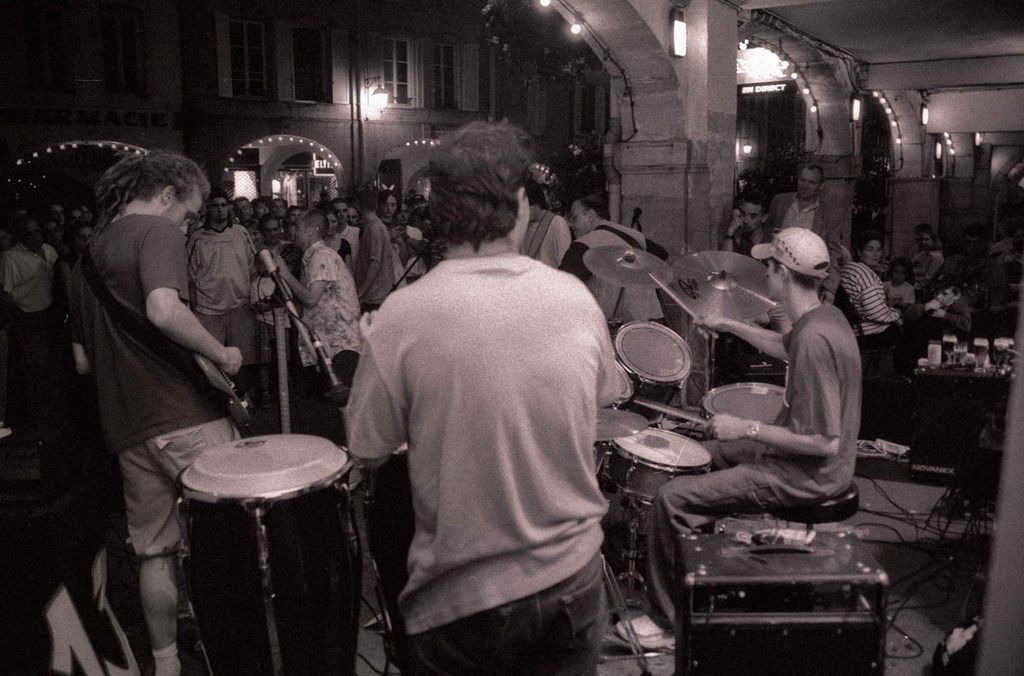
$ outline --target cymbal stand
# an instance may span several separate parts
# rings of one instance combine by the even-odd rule
[[[619,580],[626,583],[629,596],[634,597],[638,594],[642,594],[645,587],[645,580],[637,564],[641,555],[639,548],[639,538],[643,528],[643,506],[637,503],[635,499],[628,497],[624,497],[623,502],[629,516],[628,525],[628,542],[627,547],[623,555],[628,568],[618,576]]]
[[[708,365],[706,370],[707,380],[705,392],[710,390],[714,381],[713,379],[715,366],[715,340],[718,336],[717,332],[706,327],[698,327],[699,331],[707,336],[708,340],[706,347],[708,351],[707,358]],[[648,273],[648,275],[666,294],[672,300],[678,305],[693,319],[700,321],[702,318],[698,316],[694,310],[667,284],[653,274]]]
[[[624,623],[631,651],[636,659],[641,670],[641,676],[651,676],[651,674],[644,650],[632,624],[626,616],[626,605],[621,590],[610,566],[602,553],[601,558],[603,576],[612,604],[614,614]]]

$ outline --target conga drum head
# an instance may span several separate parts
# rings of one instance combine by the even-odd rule
[[[660,324],[649,322],[632,322],[622,326],[615,337],[615,348],[620,361],[626,369],[644,381],[660,383],[678,383],[684,380],[690,372],[691,358],[689,350],[684,340],[672,330]]]
[[[205,502],[251,498],[276,499],[293,496],[334,479],[348,463],[348,456],[345,450],[325,439],[309,435],[265,435],[238,440],[207,449],[181,473],[180,480],[184,495],[189,498]]]
[[[743,418],[769,424],[777,423],[786,406],[785,399],[785,389],[775,385],[759,383],[735,383],[710,390],[702,400],[703,407],[708,414],[728,413]]]
[[[655,428],[644,431],[636,435],[616,439],[615,444],[618,449],[643,463],[651,466],[679,471],[695,468],[703,468],[711,463],[710,453],[698,442],[676,433]]]

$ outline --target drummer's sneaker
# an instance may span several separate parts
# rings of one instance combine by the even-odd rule
[[[618,622],[615,627],[617,634],[626,641],[630,641],[627,623],[632,626],[642,648],[646,650],[673,650],[675,646],[675,637],[673,631],[666,631],[646,614],[631,619]]]

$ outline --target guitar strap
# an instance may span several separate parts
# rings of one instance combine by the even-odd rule
[[[123,332],[138,343],[154,356],[180,371],[190,380],[212,401],[222,406],[216,390],[209,382],[187,350],[175,343],[163,334],[151,323],[117,300],[103,282],[92,259],[90,250],[86,248],[81,257],[83,275],[93,294],[103,307],[106,313]]]

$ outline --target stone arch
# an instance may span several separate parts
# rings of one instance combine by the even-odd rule
[[[311,152],[326,157],[331,164],[339,186],[345,186],[345,172],[337,153],[321,142],[300,135],[284,133],[280,134],[271,134],[253,139],[237,147],[234,154],[224,159],[222,167],[226,174],[236,163],[236,157],[240,155],[247,149],[255,149],[259,151],[259,166],[260,170],[259,185],[260,194],[270,195],[272,191],[272,183],[274,174],[288,158],[300,152]]]
[[[681,133],[681,116],[667,115],[658,102],[681,98],[679,72],[668,52],[668,3],[648,0],[578,0],[572,5],[554,1],[551,7],[570,24],[578,12],[586,22],[581,36],[603,63],[613,82],[613,89],[620,97],[624,95],[624,87],[628,85],[635,105],[637,138],[666,138]],[[622,134],[627,137],[633,132],[628,100],[621,102]],[[664,23],[664,30],[656,32],[652,27]],[[606,49],[614,61],[606,58]]]
[[[20,204],[26,201],[56,201],[70,204],[78,202],[92,206],[95,184],[106,170],[125,155],[149,153],[148,149],[138,145],[117,140],[99,139],[68,139],[31,148],[15,156],[0,166],[0,208],[5,210],[14,204]],[[87,152],[85,159],[78,155],[72,161],[72,156]]]

